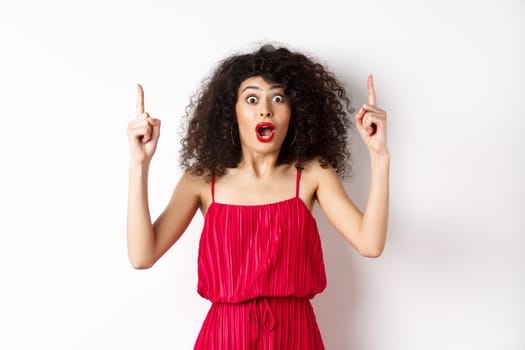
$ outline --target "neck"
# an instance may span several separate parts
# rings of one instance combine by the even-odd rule
[[[258,177],[262,177],[271,176],[273,172],[277,169],[277,163],[279,151],[274,152],[265,154],[258,153],[251,151],[247,151],[243,150],[241,160],[237,168],[241,170],[247,171],[253,173],[254,176]]]

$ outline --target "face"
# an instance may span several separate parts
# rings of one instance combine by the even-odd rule
[[[283,143],[287,133],[291,115],[291,109],[289,99],[284,93],[284,86],[274,83],[265,81],[261,76],[255,76],[247,79],[240,84],[237,94],[237,100],[235,108],[236,112],[240,138],[242,146],[260,152],[264,152],[278,151]]]

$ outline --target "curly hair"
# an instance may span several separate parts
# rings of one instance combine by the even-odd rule
[[[222,60],[211,76],[203,81],[201,88],[193,95],[185,111],[186,133],[181,140],[181,167],[198,176],[204,175],[207,182],[214,176],[222,176],[226,169],[235,167],[240,163],[242,153],[236,119],[235,108],[238,88],[243,81],[250,77],[259,76],[269,82],[283,85],[285,94],[289,98],[291,106],[291,117],[287,134],[279,153],[277,164],[296,163],[296,167],[301,168],[303,162],[319,157],[320,165],[325,168],[330,164],[339,176],[343,176],[347,170],[351,171],[350,152],[347,143],[347,131],[354,126],[348,115],[354,112],[344,87],[328,69],[318,62],[302,53],[292,52],[286,48],[265,44],[255,51],[247,54],[236,54]]]

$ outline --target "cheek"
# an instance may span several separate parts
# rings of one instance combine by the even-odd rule
[[[283,141],[285,139],[287,134],[291,132],[290,127],[289,129],[289,125],[285,125],[287,126],[284,126],[283,131],[284,131],[282,137]]]
[[[236,107],[235,112],[235,120],[239,126],[240,129],[241,127],[241,126],[245,124],[245,115],[242,110],[241,108]]]
[[[250,113],[249,109],[240,105],[236,105],[235,110],[237,121],[239,122],[243,120],[245,121],[249,119],[250,117]]]
[[[289,109],[285,109],[282,115],[285,116],[281,121],[282,128],[288,130],[290,124],[291,118],[291,112]]]
[[[247,124],[248,120],[246,113],[243,113],[242,109],[237,109],[236,114],[236,120],[239,125],[243,125]]]
[[[236,109],[237,124],[240,136],[242,138],[246,137],[250,132],[253,127],[252,123],[250,123],[249,119],[246,113],[243,113],[242,109]]]

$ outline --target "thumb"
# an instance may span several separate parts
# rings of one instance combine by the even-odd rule
[[[159,137],[160,133],[160,129],[161,123],[160,119],[154,119],[152,118],[151,122],[153,123],[152,130],[152,138],[156,139],[157,138]]]
[[[359,131],[364,130],[363,119],[365,111],[362,109],[358,111],[359,112],[355,114],[355,119],[357,128]]]
[[[363,138],[364,139],[369,136],[363,124],[364,111],[362,110],[360,110],[355,116],[356,122],[356,126],[359,133]]]
[[[149,120],[153,125],[154,126],[160,126],[161,121],[159,120],[161,119],[154,118],[150,118]]]

